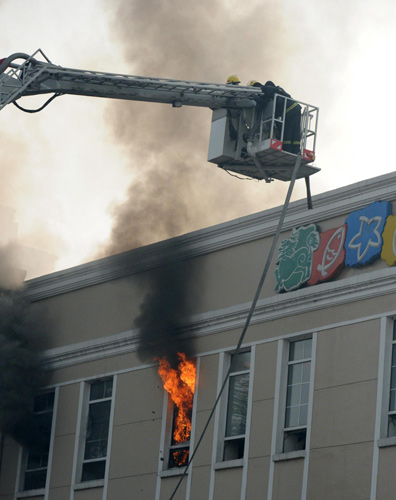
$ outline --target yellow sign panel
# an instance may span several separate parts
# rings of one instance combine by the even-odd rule
[[[396,241],[395,243],[396,235],[396,216],[390,215],[387,220],[382,236],[383,236],[383,245],[381,253],[381,258],[390,266],[396,266]]]

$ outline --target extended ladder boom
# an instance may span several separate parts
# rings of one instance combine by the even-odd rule
[[[184,105],[206,107],[213,109],[222,108],[251,108],[256,106],[255,96],[260,95],[260,90],[252,87],[244,87],[210,83],[193,82],[181,80],[162,79],[66,68],[52,64],[40,49],[31,56],[21,53],[16,53],[1,61],[0,68],[0,110],[8,104],[17,101],[20,97],[44,94],[70,94],[172,104],[175,108]],[[36,59],[40,56],[44,61]],[[19,64],[15,63],[19,60],[23,61]]]
[[[52,64],[42,51],[38,50],[31,56],[20,52],[0,60],[0,110],[10,103],[27,112],[37,112],[44,108],[57,96],[67,94],[172,104],[173,107],[190,106],[205,107],[213,110],[208,156],[208,160],[226,171],[269,182],[274,179],[290,181],[297,154],[302,155],[298,177],[307,177],[317,172],[318,168],[310,164],[315,160],[315,151],[318,108],[277,93],[269,98],[258,87],[196,82],[181,80],[145,77],[66,68]],[[24,108],[17,102],[21,97],[42,94],[52,94],[44,104],[33,110]],[[289,146],[297,144],[297,149],[293,154]],[[289,108],[294,111],[294,119],[288,113]]]

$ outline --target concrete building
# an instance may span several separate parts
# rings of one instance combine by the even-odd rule
[[[54,324],[43,359],[52,376],[50,385],[36,398],[35,410],[48,434],[48,449],[40,454],[25,450],[7,436],[4,442],[0,478],[0,500],[19,498],[62,500],[169,500],[185,468],[177,466],[175,455],[180,449],[193,451],[200,440],[225,375],[229,371],[228,382],[188,470],[173,498],[193,500],[388,500],[396,496],[396,476],[392,472],[396,457],[396,328],[396,243],[396,172],[316,196],[313,210],[307,210],[305,199],[291,204],[285,221],[278,249],[238,356],[233,356],[264,266],[280,214],[280,207],[27,282],[26,298],[45,307]],[[173,406],[158,374],[158,362],[137,356],[138,331],[134,324],[155,275],[164,262],[171,262],[171,269],[185,277],[190,308],[188,318],[177,329],[186,346],[193,341],[197,369],[189,439],[179,444],[172,439]],[[180,346],[176,343],[169,346],[176,352]]]

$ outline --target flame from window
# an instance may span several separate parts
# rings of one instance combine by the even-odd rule
[[[172,368],[166,357],[158,359],[159,363],[159,367],[158,372],[163,382],[164,388],[168,393],[176,408],[176,412],[174,420],[173,441],[176,444],[182,443],[189,441],[191,432],[191,414],[195,387],[196,369],[195,361],[188,359],[184,353],[178,353],[179,363],[177,369]],[[186,461],[186,451],[180,453],[180,459],[184,464]]]

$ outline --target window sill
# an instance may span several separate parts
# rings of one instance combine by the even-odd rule
[[[221,462],[215,463],[213,467],[215,471],[216,470],[227,469],[232,468],[243,467],[244,465],[244,459],[235,459],[237,460],[232,460]]]
[[[100,480],[89,481],[76,484],[73,487],[74,490],[81,490],[93,488],[103,487],[104,485],[104,479],[100,479]]]
[[[29,490],[16,493],[15,498],[24,498],[41,496],[45,496],[45,489],[43,488],[39,488],[41,489]]]
[[[396,437],[390,437],[386,438],[382,438],[377,441],[379,447],[383,447],[394,446],[396,445]]]
[[[159,477],[161,478],[178,476],[183,474],[186,468],[185,467],[181,467],[179,468],[175,468],[164,470],[159,473]]]
[[[289,460],[304,458],[305,458],[306,454],[306,450],[299,450],[295,451],[283,453],[272,455],[272,460],[275,462]]]

